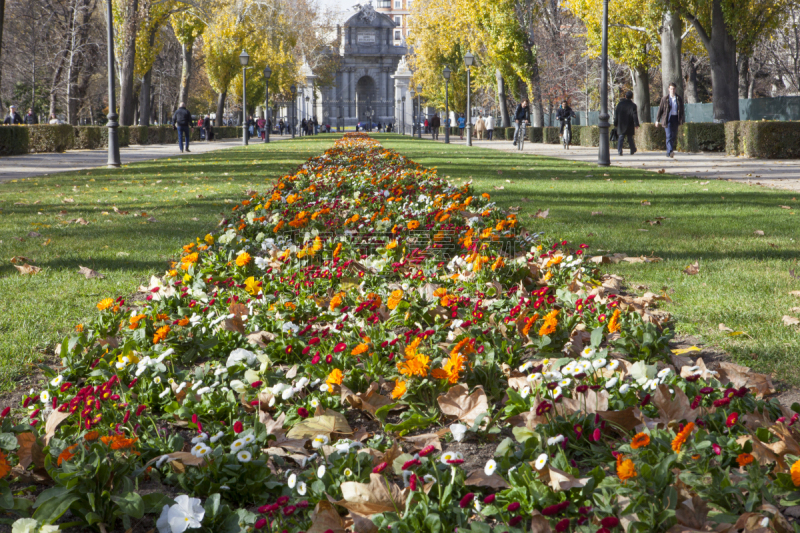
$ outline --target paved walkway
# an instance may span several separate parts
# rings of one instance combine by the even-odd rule
[[[720,179],[795,191],[800,192],[800,159],[784,160],[755,159],[727,156],[721,153],[676,153],[674,158],[667,158],[664,152],[639,152],[631,157],[626,150],[621,158],[614,148],[611,152],[611,166],[635,168],[657,172],[662,170],[667,173],[697,178],[701,180]],[[523,153],[561,158],[592,163],[597,163],[598,147],[572,147],[567,151],[560,145],[525,142]],[[495,149],[508,152],[519,152],[510,141],[499,141],[473,140],[473,146]],[[456,136],[451,138],[451,144],[467,144]]]
[[[42,153],[0,157],[0,182],[55,173],[88,169],[107,166],[108,151],[104,148],[93,150],[73,150],[62,153]],[[132,163],[165,158],[173,158],[182,156],[177,145],[172,144],[158,145],[137,145],[121,148],[120,152],[122,165]],[[191,154],[200,154],[232,147],[242,146],[242,139],[227,139],[208,143],[203,141],[190,143]],[[271,141],[281,140],[280,136],[272,135]],[[251,139],[251,145],[262,141],[258,139]]]

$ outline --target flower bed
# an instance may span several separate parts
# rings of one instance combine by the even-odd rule
[[[186,245],[180,258],[162,278],[154,277],[135,299],[107,298],[98,303],[99,316],[65,339],[59,350],[63,368],[48,369],[45,389],[27,395],[19,409],[0,413],[0,505],[28,532],[57,521],[101,531],[125,530],[148,518],[163,533],[202,527],[206,531],[406,532],[637,531],[734,531],[748,526],[791,531],[778,506],[800,502],[798,414],[763,397],[774,392],[769,378],[724,362],[716,372],[669,350],[668,316],[653,309],[659,295],[630,296],[622,292],[619,278],[601,274],[580,247],[524,231],[516,217],[467,185],[454,185],[363,135],[350,135],[279,182],[268,194],[251,193],[215,232]],[[48,486],[32,501],[11,490],[12,479]],[[489,453],[489,461],[466,453],[467,446]]]

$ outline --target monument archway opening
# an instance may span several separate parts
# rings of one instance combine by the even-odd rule
[[[371,76],[367,75],[360,78],[356,85],[356,113],[359,121],[365,121],[375,116],[375,103],[377,100],[377,86],[375,81]]]

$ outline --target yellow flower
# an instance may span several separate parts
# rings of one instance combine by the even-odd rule
[[[329,375],[326,380],[326,384],[332,389],[333,385],[341,385],[343,380],[343,374],[341,370],[334,368]]]
[[[322,248],[323,246],[321,238],[318,236],[316,236],[313,245],[312,250],[314,253],[319,252]]]
[[[101,311],[105,310],[113,306],[115,301],[111,298],[106,298],[102,300],[97,304],[97,309]]]
[[[204,239],[205,242],[209,245],[213,245],[215,241],[214,237],[210,234],[207,234]]]
[[[397,367],[401,374],[411,377],[412,376],[426,377],[428,373],[428,369],[430,361],[430,358],[422,354],[417,353],[411,357],[406,357],[405,361],[397,363]]]
[[[459,353],[458,353],[444,360],[443,369],[434,369],[431,374],[433,378],[440,379],[447,379],[452,384],[458,383],[459,374],[464,368],[464,363],[467,359]]]
[[[242,252],[237,256],[236,261],[237,266],[242,267],[244,267],[249,264],[252,258],[251,258],[250,254],[246,252]]]
[[[395,309],[402,299],[404,294],[402,290],[399,289],[392,292],[387,302],[387,307],[392,310]]]
[[[791,478],[793,483],[796,487],[800,487],[800,459],[792,465],[790,472],[791,472]]]
[[[181,270],[189,270],[192,264],[198,262],[199,256],[197,252],[184,256],[181,260]]]
[[[253,276],[246,278],[244,285],[247,292],[253,296],[257,295],[260,289],[257,282]]]
[[[397,380],[391,394],[393,399],[397,399],[401,397],[406,393],[407,389],[407,381]]]

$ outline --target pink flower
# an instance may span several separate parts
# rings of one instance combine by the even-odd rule
[[[373,468],[372,473],[379,474],[385,470],[388,466],[388,462],[383,462]]]
[[[523,518],[522,516],[515,516],[509,520],[509,525],[512,527],[516,527],[521,521],[522,523]]]
[[[701,395],[697,395],[693,400],[690,406],[693,410],[698,408],[702,400],[702,396]]]
[[[430,445],[425,447],[419,452],[419,457],[425,457],[431,453],[436,449],[434,445]]]
[[[412,474],[410,477],[409,482],[409,487],[411,491],[416,491],[417,489],[417,483],[419,478],[418,478],[416,474]]]
[[[494,494],[491,494],[487,496],[483,499],[484,504],[490,504],[494,502],[496,498],[496,495]]]
[[[618,526],[620,522],[618,518],[611,516],[607,517],[606,517],[601,520],[601,525],[606,528],[610,528]]]
[[[257,382],[253,382],[251,385],[252,388],[258,388],[264,383],[261,381],[255,381]]]
[[[522,505],[518,502],[513,502],[508,505],[508,509],[506,509],[510,512],[516,512],[521,506]]]
[[[145,405],[141,405],[137,408],[136,413],[136,417],[141,416],[141,415],[147,408],[147,406]]]
[[[312,357],[311,364],[315,365],[319,363],[321,359],[321,355],[317,354]]]
[[[343,352],[346,348],[347,347],[346,343],[340,342],[334,347],[334,353],[338,353]]]
[[[713,405],[716,407],[721,407],[730,404],[730,399],[729,397],[725,397],[717,400],[714,400]]]
[[[242,422],[237,420],[233,425],[233,429],[235,434],[240,434],[243,430],[243,424]]]
[[[564,518],[556,524],[555,529],[556,533],[562,533],[566,531],[569,527],[570,523],[570,519],[568,518]]]
[[[727,427],[730,428],[735,425],[738,420],[739,416],[737,412],[733,412],[727,417],[726,424]]]
[[[259,530],[265,527],[267,523],[267,519],[262,518],[258,520],[257,520],[254,526],[255,530]]]
[[[284,516],[291,516],[295,511],[296,510],[296,506],[291,505],[284,508],[283,511]]]
[[[286,505],[289,501],[289,497],[287,496],[282,496],[278,498],[277,503],[278,506],[282,506]]]
[[[297,410],[298,415],[302,418],[304,419],[308,417],[309,413],[307,409],[303,407],[299,407]]]
[[[10,412],[11,408],[10,407],[6,407],[0,414],[0,418],[4,418],[8,416]]]
[[[718,444],[714,443],[713,445],[712,443],[712,448],[713,452],[717,455],[721,455],[721,448]]]
[[[592,441],[595,442],[599,442],[601,438],[601,429],[599,428],[595,428],[592,434]]]
[[[467,508],[472,502],[476,494],[472,493],[468,493],[461,499],[459,504],[461,509]]]

